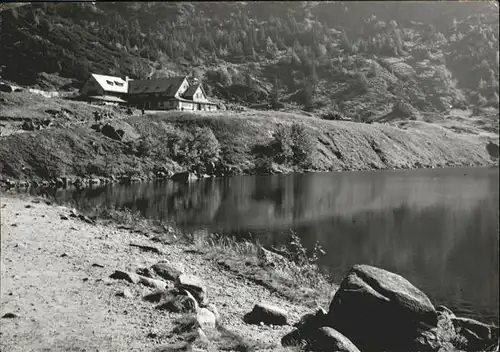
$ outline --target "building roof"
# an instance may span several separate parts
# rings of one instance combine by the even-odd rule
[[[196,91],[200,86],[200,84],[195,84],[190,86],[189,86],[187,90],[184,92],[183,96],[186,98],[193,98],[194,95]]]
[[[174,76],[176,77],[139,80],[129,81],[129,89],[128,93],[134,94],[149,93],[163,93],[167,96],[175,96],[184,81],[187,78],[183,76]]]
[[[97,81],[104,91],[120,93],[128,93],[128,82],[119,77],[110,76],[97,74],[92,74],[92,77]]]

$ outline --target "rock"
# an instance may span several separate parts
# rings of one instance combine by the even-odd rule
[[[154,273],[162,278],[166,280],[173,281],[177,280],[178,277],[183,274],[182,271],[173,265],[167,262],[159,262],[151,267]]]
[[[191,298],[186,295],[182,295],[172,295],[169,300],[163,303],[156,307],[157,309],[162,310],[166,310],[173,313],[177,313],[196,312],[196,305]]]
[[[453,312],[450,309],[443,305],[440,305],[436,307],[436,311],[439,313],[448,315],[449,316],[453,317],[455,316]]]
[[[266,249],[259,245],[258,250],[258,257],[260,261],[263,265],[268,266],[282,268],[287,268],[290,264],[289,260],[287,259],[282,255],[273,251]]]
[[[62,220],[69,220],[69,218],[67,216],[63,215],[61,215],[60,218]]]
[[[180,342],[178,343],[170,344],[158,347],[157,347],[152,351],[155,352],[175,352],[192,351],[192,348],[190,343],[186,342]]]
[[[396,351],[407,350],[418,336],[418,328],[422,323],[432,326],[437,326],[437,314],[429,298],[422,292],[401,276],[382,269],[367,265],[355,265],[343,280],[330,305],[327,319],[328,325],[346,336],[361,350],[386,351]]]
[[[211,329],[215,329],[216,325],[216,318],[215,314],[206,308],[202,308],[197,312],[196,319],[196,320],[200,326],[203,330]]]
[[[196,334],[197,342],[198,342],[205,345],[209,344],[209,340],[205,333],[202,329],[203,328],[199,328],[196,330]]]
[[[144,284],[144,285],[158,289],[163,290],[167,289],[168,285],[166,282],[160,280],[154,279],[139,275],[140,283]]]
[[[321,327],[313,332],[310,337],[308,342],[310,350],[315,351],[325,351],[348,352],[360,352],[360,350],[346,337],[339,332],[332,328],[328,327]]]
[[[141,281],[141,277],[138,275],[134,273],[126,272],[118,270],[116,270],[110,277],[110,278],[115,279],[120,279],[125,280],[132,283],[136,284],[140,282]]]
[[[486,324],[480,322],[473,319],[457,317],[453,317],[451,320],[455,328],[463,328],[467,329],[472,332],[480,338],[487,340],[491,339],[491,333],[490,326]]]
[[[182,274],[176,279],[175,283],[175,287],[180,290],[184,289],[190,292],[194,297],[200,305],[205,305],[208,303],[208,299],[207,295],[206,288],[203,282],[199,277],[192,275]]]
[[[252,311],[244,316],[244,322],[251,324],[260,324],[261,322],[267,325],[287,325],[287,313],[280,308],[264,303],[260,303],[255,305]]]
[[[307,314],[302,317],[299,322],[293,325],[297,328],[282,338],[281,342],[283,346],[288,346],[301,344],[304,341],[308,341],[313,334],[314,334],[316,330],[327,325],[327,313],[324,309],[320,307],[316,312]]]
[[[131,243],[128,245],[139,248],[143,251],[150,252],[161,255],[162,254],[160,250],[158,248],[150,246],[144,245],[142,245]]]
[[[298,328],[301,328],[313,326],[316,328],[322,327],[327,325],[327,312],[321,307],[320,307],[313,313],[305,314],[294,326]]]
[[[499,157],[499,145],[489,141],[487,146],[486,147],[487,151],[491,157],[491,158],[495,159]]]
[[[136,270],[136,273],[142,276],[148,277],[149,278],[153,278],[153,274],[151,272],[148,268],[140,268]]]
[[[483,339],[476,334],[470,330],[466,328],[461,328],[458,334],[464,338],[467,342],[466,343],[466,350],[471,351],[475,351],[484,350],[491,345],[491,341]]]
[[[10,313],[10,312],[5,314],[1,317],[4,318],[16,318],[19,316],[14,313]]]
[[[91,224],[95,224],[95,222],[93,220],[86,216],[81,214],[80,215],[79,213],[78,218],[81,220],[87,223]]]
[[[205,307],[213,313],[215,317],[217,322],[220,320],[220,315],[215,305],[216,304],[210,303]]]
[[[133,295],[126,287],[125,289],[117,293],[116,295],[120,297],[128,298],[132,298],[133,296]]]
[[[145,285],[151,287],[163,290],[167,288],[167,283],[160,280],[153,279],[133,273],[117,270],[109,277],[115,279],[122,279],[130,282],[136,284],[140,283]]]
[[[169,291],[163,290],[157,290],[151,293],[150,293],[143,297],[143,299],[149,302],[153,302],[156,303],[166,299],[166,298],[170,298],[173,296],[172,295]]]
[[[119,134],[120,130],[117,130],[112,126],[108,124],[107,124],[103,126],[102,127],[100,131],[100,132],[107,137],[118,141],[121,141],[123,134]]]
[[[186,172],[174,173],[176,174],[172,175],[171,180],[174,181],[184,183],[188,183],[186,182],[197,180],[198,178],[196,175],[187,171]]]

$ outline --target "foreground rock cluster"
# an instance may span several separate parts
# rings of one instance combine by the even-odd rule
[[[425,351],[485,351],[498,343],[498,327],[467,318],[458,317],[444,306],[435,307],[426,295],[401,276],[382,269],[367,265],[355,265],[347,274],[333,298],[327,311],[322,308],[304,316],[294,326],[294,330],[282,337],[281,343],[285,348],[295,346],[308,351],[374,352]],[[217,330],[221,329],[219,312],[215,306],[209,302],[209,295],[203,282],[199,277],[184,273],[169,262],[160,262],[149,268],[138,269],[136,273],[119,271],[112,274],[110,278],[126,280],[135,284],[142,284],[156,289],[142,299],[156,304],[156,309],[175,313],[186,313],[190,318],[177,329],[186,336],[186,344],[163,346],[157,351],[173,351],[196,347],[200,351],[209,346],[211,338],[218,334]],[[285,310],[264,302],[259,302],[242,319],[247,323],[265,326],[282,325],[289,325],[289,317]],[[120,292],[121,297],[130,297],[128,292]]]
[[[485,324],[472,319],[457,317],[448,308],[441,306],[436,309],[426,295],[401,276],[382,269],[366,265],[356,265],[349,272],[342,282],[331,302],[328,312],[321,309],[305,316],[295,325],[296,329],[282,338],[283,346],[300,345],[311,351],[343,351],[347,352],[364,351],[427,351],[452,350],[473,351],[484,350],[498,344],[498,327]]]

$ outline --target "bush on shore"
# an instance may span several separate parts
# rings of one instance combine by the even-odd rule
[[[149,135],[142,136],[136,146],[137,155],[141,157],[150,157],[162,161],[172,160],[189,168],[194,168],[198,166],[203,166],[218,159],[220,155],[220,144],[213,132],[209,127],[197,127],[192,131],[182,131],[174,128],[165,135],[153,137]]]
[[[273,135],[273,139],[272,144],[275,158],[278,162],[303,167],[309,167],[313,165],[316,143],[314,139],[303,124],[295,123],[288,125],[279,124]]]

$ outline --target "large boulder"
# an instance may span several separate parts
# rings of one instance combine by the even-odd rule
[[[287,325],[287,313],[283,309],[264,303],[260,303],[255,305],[252,311],[248,313],[244,316],[244,321],[250,324],[258,324],[262,323],[268,325]]]
[[[418,336],[418,331],[437,325],[437,314],[433,305],[426,295],[401,276],[382,269],[367,265],[355,265],[343,280],[330,305],[328,315],[328,325],[345,335],[360,349],[364,351],[398,351],[410,349],[413,342]]]
[[[201,278],[193,275],[183,274],[176,279],[175,283],[175,287],[180,290],[186,290],[192,294],[197,301],[199,305],[203,306],[207,304],[208,300],[206,288]]]
[[[120,141],[126,142],[133,141],[137,140],[140,136],[136,133],[133,127],[127,123],[123,121],[110,121],[100,128],[100,133],[110,138]]]
[[[102,127],[100,131],[100,132],[107,137],[116,140],[121,141],[123,135],[123,131],[115,129],[114,127],[108,124],[107,124],[103,126]]]
[[[183,183],[187,183],[191,181],[197,180],[199,178],[194,174],[190,172],[186,171],[184,172],[174,173],[176,174],[172,175],[171,180],[174,181]]]

